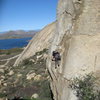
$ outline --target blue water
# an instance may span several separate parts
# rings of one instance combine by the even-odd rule
[[[4,39],[0,40],[0,49],[5,49],[18,48],[25,47],[28,43],[30,39],[31,41],[31,37],[28,37],[28,38],[14,39]]]

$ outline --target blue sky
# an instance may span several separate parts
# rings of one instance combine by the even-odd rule
[[[56,20],[56,12],[57,4],[58,0],[0,0],[0,32],[2,32],[12,30],[30,30],[41,29],[46,25]]]

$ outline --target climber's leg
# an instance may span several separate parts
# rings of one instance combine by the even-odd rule
[[[55,60],[55,68],[59,67],[60,65],[60,63],[58,59],[56,62]]]
[[[56,69],[58,65],[57,61],[55,61],[55,69]]]

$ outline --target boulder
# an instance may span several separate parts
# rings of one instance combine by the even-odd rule
[[[2,85],[2,81],[0,79],[0,87]]]
[[[36,75],[34,78],[35,81],[37,81],[41,80],[42,76],[40,75]]]
[[[4,79],[5,79],[5,76],[2,75],[1,78]]]
[[[14,71],[12,70],[7,74],[10,76],[14,74]]]
[[[44,55],[38,55],[37,57],[36,55],[37,60],[43,56]]]
[[[4,73],[4,69],[0,69],[0,72],[3,73]]]
[[[25,79],[29,80],[33,79],[36,75],[36,73],[29,73],[31,74],[27,74],[27,78]]]
[[[40,96],[36,93],[34,93],[31,97],[31,99],[36,99]]]
[[[6,100],[6,98],[0,98],[0,100]]]
[[[35,60],[33,59],[28,60],[31,61],[34,63],[35,63]]]
[[[7,86],[7,83],[3,83],[3,86]]]
[[[23,75],[21,74],[17,74],[17,77],[21,77]]]

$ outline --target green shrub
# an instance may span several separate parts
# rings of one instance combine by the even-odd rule
[[[50,83],[46,80],[42,81],[41,84],[40,93],[39,93],[41,98],[46,98],[51,99],[52,97],[51,96]]]
[[[12,53],[8,51],[6,54],[6,55],[10,55]]]
[[[13,48],[13,49],[1,50],[0,51],[0,55],[4,54],[9,55],[13,53],[19,53],[23,51],[23,49],[21,48]]]
[[[40,55],[44,53],[47,53],[48,48],[47,50],[46,48],[41,51],[35,53],[37,54],[34,55]]]
[[[94,76],[90,75],[87,75],[85,76],[81,79],[79,78],[74,79],[74,80],[71,85],[71,88],[76,91],[76,96],[77,96],[79,100],[100,100],[100,91],[95,90],[94,86],[95,87],[96,78]]]
[[[34,99],[22,99],[25,100],[41,100],[43,99],[38,99],[32,98]]]
[[[32,63],[33,62],[28,60],[30,59],[27,59],[23,60],[22,64],[23,66],[26,65],[31,65]]]
[[[6,94],[2,93],[0,93],[0,98],[6,97]]]

